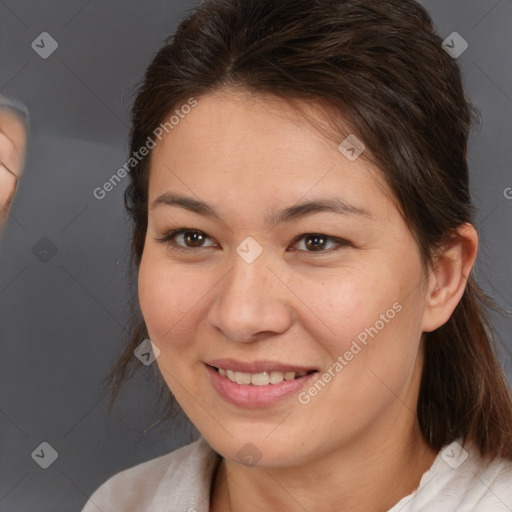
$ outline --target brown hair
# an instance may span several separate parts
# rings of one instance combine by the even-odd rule
[[[255,93],[269,93],[297,105],[304,100],[323,105],[334,125],[342,118],[367,148],[366,157],[372,159],[385,178],[420,249],[425,269],[432,267],[436,250],[450,240],[458,226],[473,222],[466,156],[472,109],[465,97],[460,72],[453,58],[442,47],[442,41],[426,11],[416,0],[205,0],[190,13],[151,62],[132,108],[131,153],[143,147],[164,118],[188,99],[233,86]],[[425,335],[425,361],[417,408],[420,427],[428,444],[436,451],[459,437],[475,442],[481,454],[491,459],[497,456],[512,459],[512,398],[494,349],[494,342],[484,305],[495,307],[470,275],[464,294],[447,324]],[[133,168],[124,201],[133,220],[132,263],[135,274],[142,258],[147,224],[149,166],[149,155]],[[141,365],[132,352],[148,334],[136,300],[133,309],[130,341],[107,377],[112,386],[111,406],[121,386]],[[172,395],[161,380],[166,405],[172,405]],[[340,130],[336,136],[339,143],[343,138]]]

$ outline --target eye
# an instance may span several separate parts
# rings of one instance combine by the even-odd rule
[[[172,250],[183,251],[190,251],[203,248],[216,247],[219,245],[213,242],[205,246],[205,241],[212,240],[205,232],[186,227],[170,230],[161,237],[157,237],[155,241],[169,246]],[[345,240],[323,234],[315,233],[307,233],[295,238],[291,245],[292,247],[298,245],[300,252],[312,253],[315,252],[330,253],[344,246],[350,246],[349,242]],[[302,243],[302,248],[299,247]],[[328,247],[330,243],[332,246]]]
[[[216,244],[208,245],[204,245],[205,240],[210,239],[204,232],[188,228],[180,228],[169,231],[161,237],[156,238],[157,242],[168,245],[175,250],[192,250],[196,248],[216,247]]]
[[[326,250],[330,242],[334,247],[329,248],[337,251],[341,246],[350,246],[349,242],[338,238],[322,234],[311,233],[301,235],[295,239],[292,245],[303,245],[299,250],[305,252],[332,252],[332,250]]]

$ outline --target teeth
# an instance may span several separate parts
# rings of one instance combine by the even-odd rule
[[[228,369],[218,368],[219,374],[226,377],[231,381],[239,384],[246,385],[252,384],[258,386],[264,386],[270,384],[278,384],[284,381],[290,381],[303,376],[307,375],[307,372],[303,372],[297,373],[292,371],[284,372],[277,371],[254,373],[236,372]]]
[[[235,382],[239,384],[242,384],[247,385],[251,383],[251,377],[249,373],[236,372],[235,375]]]
[[[263,372],[261,373],[251,374],[250,377],[251,384],[258,386],[262,386],[267,385],[270,383],[270,378],[268,373],[267,372]]]
[[[269,382],[272,384],[278,384],[284,381],[284,374],[283,372],[275,371],[271,371],[269,374]],[[290,372],[293,373],[295,372]]]

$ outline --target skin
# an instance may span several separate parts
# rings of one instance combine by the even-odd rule
[[[211,511],[384,511],[414,490],[436,456],[421,436],[415,411],[423,362],[423,333],[433,330],[447,321],[461,297],[477,252],[477,235],[472,225],[461,226],[458,237],[440,256],[430,274],[424,274],[417,246],[380,175],[362,157],[351,162],[338,151],[338,145],[318,132],[283,101],[269,96],[252,96],[242,91],[220,91],[198,98],[198,105],[155,147],[151,161],[148,228],[139,275],[139,301],[152,342],[162,351],[156,362],[168,386],[192,422],[223,459],[211,489]],[[305,406],[293,395],[269,407],[250,409],[227,404],[213,389],[203,361],[227,357],[241,361],[276,360],[326,371],[362,331],[371,326],[397,301],[403,309]],[[265,214],[302,202],[337,197],[368,211],[371,216],[322,212],[279,224],[266,223]],[[152,205],[156,198],[170,191],[207,202],[220,212],[221,221],[170,205]],[[184,227],[205,233],[203,245],[180,252],[155,240],[171,229]],[[264,248],[262,254],[250,265],[236,253],[237,246],[250,235]],[[312,232],[350,241],[346,246],[329,240],[321,251],[308,250],[307,239],[293,240]],[[236,453],[250,441],[262,456],[254,466],[243,465]],[[187,248],[187,239],[179,235],[174,242]]]
[[[22,120],[11,109],[5,108],[0,108],[0,232],[5,225],[7,219],[8,211],[14,197],[18,181],[23,169],[26,146],[26,127]]]

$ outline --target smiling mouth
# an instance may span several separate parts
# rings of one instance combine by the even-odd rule
[[[313,373],[317,373],[317,370],[301,371],[303,372],[288,371],[284,372],[278,371],[274,371],[253,373],[241,372],[223,368],[211,367],[221,375],[232,382],[242,385],[265,386],[271,384],[279,384],[285,381],[290,381],[299,379]]]

